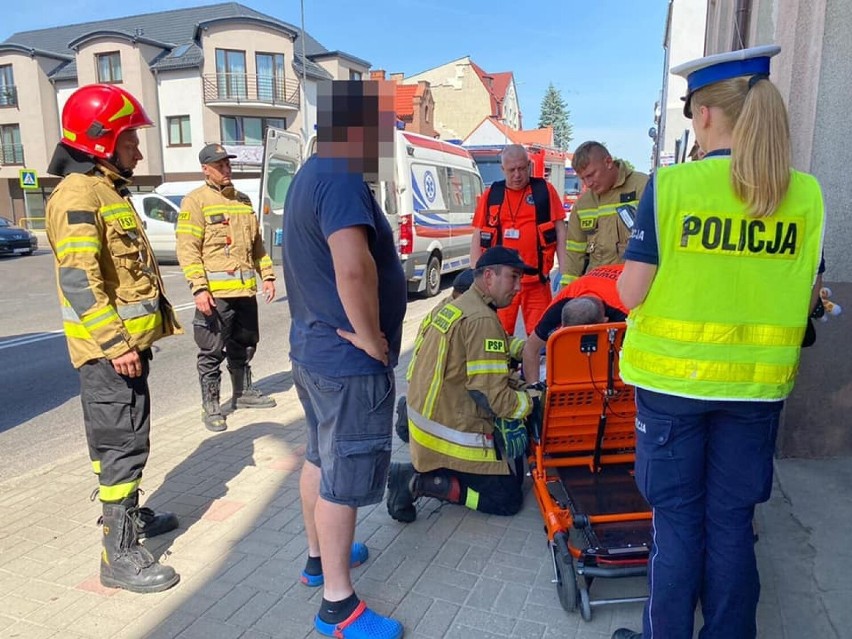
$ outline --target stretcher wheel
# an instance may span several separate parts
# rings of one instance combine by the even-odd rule
[[[590,597],[588,587],[579,590],[580,610],[582,619],[587,622],[591,621],[592,615],[592,609],[590,601]]]
[[[556,576],[556,583],[557,591],[560,603],[566,612],[572,613],[576,612],[579,604],[579,592],[576,576],[573,565],[573,561],[569,555],[567,559],[560,553],[554,544],[552,548],[553,557]]]

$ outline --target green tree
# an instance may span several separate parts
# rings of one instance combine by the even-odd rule
[[[552,126],[554,133],[554,145],[563,151],[567,151],[573,136],[573,128],[569,121],[570,113],[560,91],[551,82],[549,85],[541,104],[541,111],[538,126],[543,127]]]

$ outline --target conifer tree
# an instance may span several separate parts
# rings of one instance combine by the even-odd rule
[[[573,128],[569,121],[570,114],[560,92],[551,82],[542,101],[540,117],[538,124],[539,128],[552,126],[554,134],[554,145],[561,150],[567,151],[573,135]]]

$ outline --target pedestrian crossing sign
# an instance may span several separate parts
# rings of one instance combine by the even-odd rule
[[[19,172],[19,177],[20,187],[23,189],[38,189],[39,187],[37,172],[36,170],[20,169]]]

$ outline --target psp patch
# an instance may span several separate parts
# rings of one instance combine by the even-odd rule
[[[137,228],[137,225],[135,215],[131,214],[123,214],[119,216],[118,215],[117,219],[122,229],[127,230],[133,230]]]
[[[191,215],[189,211],[181,211],[178,216],[178,220],[181,221],[189,220]]]
[[[505,353],[506,351],[505,340],[501,339],[497,339],[489,338],[490,339],[485,339],[484,344],[485,352],[492,353]]]

